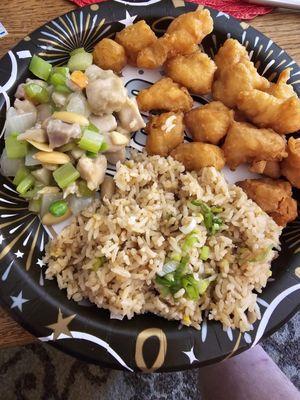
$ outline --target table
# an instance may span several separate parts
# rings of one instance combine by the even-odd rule
[[[46,3],[40,0],[5,0],[1,2],[0,15],[0,20],[10,34],[0,40],[0,57],[2,57],[8,50],[29,33],[46,22],[64,13],[76,9],[75,5],[65,0],[52,0]],[[285,50],[300,64],[300,12],[286,10],[280,9],[270,14],[258,17],[250,24],[264,33]],[[5,347],[30,343],[36,339],[25,331],[15,322],[0,308],[0,348]]]

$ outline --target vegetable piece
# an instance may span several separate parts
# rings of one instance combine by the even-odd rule
[[[93,264],[93,269],[95,272],[100,268],[103,266],[106,261],[106,257],[104,256],[100,256],[102,257],[98,257]]]
[[[182,279],[182,285],[185,290],[186,297],[191,300],[196,301],[194,300],[198,300],[199,296],[199,281],[195,279],[193,275],[191,274],[187,274],[189,275],[185,275]]]
[[[29,174],[23,179],[22,180],[18,185],[16,189],[19,194],[22,195],[23,195],[33,187],[35,182],[34,177]]]
[[[29,67],[29,69],[34,75],[43,80],[47,81],[47,79],[48,79],[52,69],[52,65],[50,63],[35,55],[34,55],[31,60]]]
[[[40,212],[41,204],[41,200],[40,198],[38,199],[31,199],[29,202],[28,206],[28,210],[34,212],[34,213],[38,213]]]
[[[76,53],[72,55],[71,56],[68,62],[68,66],[71,72],[78,70],[81,71],[85,71],[88,67],[92,65],[93,61],[93,55],[84,51],[82,51]]]
[[[57,217],[53,216],[50,212],[45,214],[42,218],[42,223],[47,226],[54,225],[64,221],[70,217],[71,217],[72,213],[69,208],[66,213],[63,215],[59,217]]]
[[[18,186],[21,182],[22,181],[30,174],[30,171],[26,168],[23,166],[19,168],[14,178],[13,183],[14,185]]]
[[[172,252],[170,255],[170,259],[174,261],[180,261],[182,257],[182,255],[183,254],[179,253]]]
[[[37,152],[37,150],[31,147],[28,150],[27,154],[25,158],[25,166],[29,167],[39,165],[42,163],[40,161],[34,158],[34,156]]]
[[[94,153],[89,151],[85,151],[87,152],[85,153],[87,157],[92,158],[96,158],[98,155],[98,153]]]
[[[5,147],[8,159],[16,159],[21,158],[26,156],[27,152],[27,146],[28,146],[26,141],[18,141],[17,138],[18,133],[11,133],[11,135],[6,138],[5,141]]]
[[[68,209],[68,205],[66,201],[64,200],[58,200],[51,203],[51,205],[49,207],[49,211],[52,215],[56,217],[60,217],[64,215],[67,211]]]
[[[48,185],[50,184],[51,178],[51,172],[45,168],[43,168],[45,167],[41,168],[31,172],[31,173],[34,177],[36,179],[40,182],[47,186]]]
[[[69,68],[67,67],[53,67],[52,72],[53,73],[58,73],[62,75],[67,77],[69,74]]]
[[[5,132],[5,138],[9,136],[12,132],[24,132],[29,129],[35,124],[37,116],[37,112],[30,112],[22,114],[17,114],[16,110],[12,107],[8,110],[6,117]]]
[[[13,177],[17,174],[18,169],[24,166],[24,160],[23,158],[15,159],[9,159],[7,156],[6,150],[4,149],[1,156],[0,163],[0,171],[3,176],[9,177]]]
[[[52,74],[51,74],[50,78],[50,82],[53,86],[64,85],[66,84],[66,76],[60,73],[56,72]]]
[[[88,84],[88,79],[86,75],[81,71],[73,71],[70,78],[72,82],[76,84],[76,85],[82,89],[86,88],[86,87]]]
[[[211,282],[207,279],[202,279],[204,280],[200,280],[198,287],[199,293],[200,295],[204,294],[208,287],[210,283]]]
[[[219,231],[223,222],[221,218],[213,214],[218,213],[224,210],[220,207],[210,207],[202,201],[200,200],[192,200],[191,204],[200,208],[203,218],[204,224],[209,233],[213,235],[214,234]],[[211,210],[214,208],[214,212]]]
[[[176,279],[184,275],[185,272],[187,268],[190,261],[190,257],[186,255],[187,256],[182,257],[182,258],[175,272],[175,277]]]
[[[88,151],[92,153],[98,153],[101,148],[101,147],[103,140],[103,136],[87,129],[85,129],[83,133],[83,135],[78,143],[79,148]]]
[[[47,89],[35,83],[29,83],[24,86],[25,93],[27,98],[35,104],[39,104],[48,103],[50,99],[49,93]]]
[[[76,123],[82,126],[88,126],[89,124],[89,122],[87,118],[82,115],[76,113],[65,111],[57,111],[53,113],[52,118],[61,120],[62,121],[67,123],[74,124]]]
[[[75,142],[71,142],[67,143],[55,149],[58,151],[61,152],[67,152],[73,150],[76,146]]]
[[[213,206],[212,208],[211,206],[211,211],[214,213],[220,213],[224,210],[223,209],[222,207]]]
[[[55,91],[62,94],[68,94],[72,93],[72,90],[68,87],[65,85],[58,85],[56,86],[55,87]]]
[[[180,262],[171,260],[172,261],[167,261],[163,266],[161,271],[156,274],[162,277],[175,271],[179,264],[179,263]]]
[[[94,200],[94,196],[84,197],[78,197],[75,195],[73,195],[68,197],[68,203],[73,215],[77,215],[84,209],[88,207],[92,204]]]
[[[195,233],[190,233],[192,234],[187,235],[183,243],[182,248],[183,252],[187,252],[188,251],[192,248],[194,247],[194,246],[198,241],[198,239],[196,235],[195,237]]]
[[[58,193],[46,193],[42,195],[41,196],[41,204],[40,215],[42,216],[48,213],[49,206],[55,201],[63,199],[62,198],[62,192]]]
[[[194,230],[196,228],[197,222],[195,218],[192,218],[190,222],[187,226],[183,226],[178,229],[183,233],[187,235],[188,234]]]
[[[77,184],[80,195],[84,197],[88,197],[92,196],[94,192],[89,189],[86,182],[82,180],[80,180]]]
[[[201,260],[205,261],[209,258],[210,250],[208,246],[203,246],[200,251],[200,255],[199,255]]]
[[[34,184],[32,188],[27,191],[23,194],[21,196],[27,200],[36,199],[40,198],[40,194],[39,193],[40,191],[43,187],[41,183],[39,182],[34,181]]]
[[[60,152],[55,151],[49,152],[39,151],[33,155],[33,158],[39,161],[44,164],[65,164],[69,163],[70,159],[70,158],[67,154]]]
[[[77,48],[70,52],[70,56],[73,56],[77,54],[84,53],[85,53],[85,49],[82,47],[78,48]]]
[[[80,176],[79,172],[76,169],[71,163],[67,163],[57,169],[53,172],[53,176],[55,180],[59,187],[63,189],[67,187],[69,185],[77,180]]]

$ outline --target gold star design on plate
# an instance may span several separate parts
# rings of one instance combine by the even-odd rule
[[[57,322],[47,326],[49,328],[53,330],[53,340],[55,340],[62,334],[72,337],[72,335],[68,327],[71,321],[75,318],[76,314],[72,315],[68,317],[64,318],[63,317],[61,310],[59,308]]]

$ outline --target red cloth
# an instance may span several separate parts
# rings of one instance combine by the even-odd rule
[[[268,13],[272,11],[272,7],[265,7],[247,3],[241,0],[193,0],[195,3],[204,5],[209,6],[216,9],[229,14],[239,19],[252,19],[258,15],[262,15]],[[99,0],[70,0],[79,6],[83,6],[99,2]]]

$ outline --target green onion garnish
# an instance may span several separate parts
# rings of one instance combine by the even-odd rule
[[[98,257],[93,264],[93,270],[96,272],[99,268],[103,266],[106,261],[106,257],[104,256],[100,256],[102,257]]]
[[[203,246],[200,251],[200,255],[199,256],[201,260],[205,261],[209,258],[210,250],[208,246]]]

